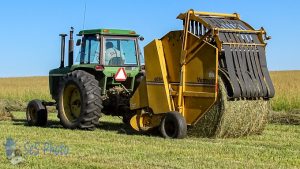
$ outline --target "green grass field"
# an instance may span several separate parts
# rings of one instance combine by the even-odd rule
[[[286,125],[268,125],[266,129],[262,135],[252,136],[235,139],[220,139],[188,138],[181,140],[171,140],[165,139],[155,136],[150,136],[130,134],[125,134],[124,130],[120,130],[123,126],[118,118],[105,117],[101,119],[102,125],[95,131],[66,130],[59,125],[55,114],[50,115],[51,124],[46,128],[40,128],[25,126],[25,116],[23,112],[13,113],[16,118],[14,121],[6,121],[0,123],[0,138],[4,141],[9,136],[13,137],[16,141],[22,152],[26,161],[18,166],[21,168],[300,168],[300,126]],[[28,141],[32,144],[35,142],[50,142],[54,145],[64,144],[69,147],[69,154],[65,156],[57,156],[47,153],[44,155],[41,149],[40,154],[36,156],[28,155],[28,147],[24,149],[24,144]],[[4,146],[2,146],[0,153],[0,168],[15,168],[6,158]],[[43,145],[39,147],[43,150]]]
[[[100,119],[101,123],[97,130],[93,131],[69,130],[62,128],[55,114],[50,112],[50,120],[49,125],[45,128],[30,127],[26,125],[24,112],[13,112],[14,117],[14,121],[0,121],[0,138],[3,143],[0,150],[0,169],[9,168],[300,168],[300,125],[292,125],[268,124],[262,135],[251,136],[233,139],[213,139],[189,137],[182,140],[167,140],[157,136],[153,136],[141,135],[134,133],[121,123],[120,119],[116,117],[104,117]],[[24,109],[24,105],[30,100],[36,98],[51,100],[48,87],[48,79],[45,77],[31,77],[29,78],[0,78],[0,101],[5,100],[17,110],[19,105],[20,110]],[[296,124],[300,124],[300,89],[299,85],[300,81],[300,71],[288,71],[284,72],[271,72],[271,76],[276,90],[276,96],[271,101],[272,110],[281,111],[288,114],[284,115],[278,114],[284,121],[288,115],[291,116],[291,120],[299,119]],[[15,139],[25,158],[25,162],[17,166],[13,166],[6,158],[4,144],[7,137]],[[58,146],[63,144],[69,147],[69,153],[65,156],[55,155],[49,152],[43,153],[43,143],[50,142],[54,145]],[[35,142],[41,142],[37,156],[30,155],[28,145],[34,145]],[[296,112],[296,114],[289,114],[287,112]],[[32,152],[38,152],[34,148]]]
[[[273,110],[278,111],[291,111],[296,110],[300,112],[300,71],[274,71],[276,72],[271,72],[271,77],[274,84],[276,94],[274,98],[271,102],[272,108]]]

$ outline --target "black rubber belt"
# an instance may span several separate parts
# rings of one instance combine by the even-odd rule
[[[250,58],[252,67],[251,67],[254,73],[255,79],[254,83],[257,85],[258,89],[258,91],[256,95],[255,96],[255,97],[259,97],[262,96],[262,90],[261,85],[259,81],[259,77],[256,65],[254,53],[253,49],[250,45],[248,48],[249,48],[249,52],[248,50]]]
[[[258,80],[260,88],[260,91],[258,95],[260,97],[265,97],[267,94],[267,87],[264,81],[264,79],[262,73],[261,66],[259,60],[257,52],[258,53],[256,46],[252,46],[250,47],[251,51],[250,54],[252,54],[254,65],[253,63],[253,67],[255,71],[256,73],[257,71],[256,78]],[[251,43],[255,42],[253,41],[253,37],[258,36],[254,34],[248,34],[249,38],[250,41],[251,39]]]
[[[223,48],[225,52],[225,57],[226,67],[229,77],[230,80],[232,84],[233,88],[233,93],[232,97],[235,98],[241,97],[241,89],[237,79],[239,78],[236,75],[235,65],[234,62],[232,52],[232,48],[231,50],[230,45],[223,45]],[[231,42],[230,37],[225,33],[221,33],[221,32],[219,33],[220,39],[221,41],[226,42]]]
[[[241,57],[243,61],[243,65],[242,66],[244,75],[243,73],[243,75],[245,79],[246,87],[248,90],[247,97],[253,97],[254,95],[254,85],[250,76],[248,72],[247,63],[246,53],[248,49],[247,50],[246,46],[240,46],[241,51],[240,54],[241,52]],[[239,43],[246,43],[244,39],[243,39],[241,34],[236,34]]]
[[[261,70],[259,70],[260,64],[261,63],[257,62],[257,55],[256,48],[254,47],[250,47],[249,50],[251,58],[249,59],[252,61],[252,65],[250,68],[250,69],[254,69],[254,72],[256,76],[255,80],[259,82],[259,91],[255,92],[252,92],[251,91],[251,95],[255,97],[264,95],[265,91],[265,86],[262,82],[262,77]],[[233,25],[235,29],[242,27],[245,29],[250,28],[243,23],[243,22],[235,20],[224,20],[226,19],[222,20],[230,25]],[[242,41],[238,36],[237,38],[237,34],[232,34],[230,35],[235,35],[237,41],[235,42],[237,43],[241,43]],[[247,83],[247,75],[243,74],[243,71],[242,72],[242,74],[244,78],[246,83]],[[248,43],[254,43],[252,42],[251,42],[251,38],[249,36],[251,36],[252,35],[248,35],[248,42]],[[243,56],[239,56],[240,59]],[[243,70],[243,69],[242,65],[241,68]],[[253,88],[256,88],[253,86],[252,84]],[[255,95],[254,93],[255,93],[257,94]],[[253,84],[255,83],[254,81]],[[244,94],[243,96],[245,96]]]
[[[245,79],[246,87],[247,91],[248,89],[247,96],[248,97],[253,97],[254,95],[254,89],[253,85],[254,85],[249,74],[247,70],[246,52],[246,51],[245,47],[240,47],[241,52],[239,53],[241,53],[241,57],[243,61],[242,66],[244,75],[243,73],[243,75]]]
[[[268,93],[266,97],[269,98],[270,98],[274,97],[275,93],[274,87],[270,77],[269,72],[267,68],[266,58],[265,53],[265,48],[261,46],[256,47],[258,48],[260,63],[261,68],[262,72],[263,75],[268,88]],[[260,43],[258,38],[256,35],[254,38],[253,36],[253,41],[256,43]]]
[[[218,27],[214,24],[216,23],[213,23],[210,19],[212,18],[203,17],[202,19],[210,25],[214,26],[212,27]]]
[[[196,22],[195,30],[196,34],[196,36],[199,36],[199,29],[198,31],[199,26],[199,22]]]
[[[274,88],[267,67],[266,62],[265,49],[263,46],[249,45],[241,45],[238,46],[222,45],[225,52],[225,57],[220,59],[221,63],[221,67],[225,70],[229,77],[233,87],[233,98],[240,97],[264,97],[266,98],[273,97],[275,93]],[[232,20],[219,18],[205,17],[200,17],[205,21],[212,26],[215,27],[230,29],[235,29],[252,30],[252,28],[247,25],[243,22],[239,20]],[[252,43],[261,44],[256,34],[236,33],[230,33],[220,32],[219,35],[221,41],[231,43]]]
[[[244,86],[246,90],[244,94],[244,95],[241,96],[245,97],[250,97],[251,90],[250,83],[252,83],[248,80],[250,80],[247,73],[247,69],[245,61],[244,52],[244,51],[243,47],[238,46],[237,48],[236,46],[236,51],[240,66],[241,72],[242,77],[244,81]],[[239,36],[240,35],[235,33],[232,35],[234,35],[237,42],[238,43],[243,43],[240,38]]]
[[[241,91],[241,95],[243,98],[246,94],[246,91],[245,84],[241,71],[240,64],[240,60],[237,54],[237,50],[236,47],[232,46],[230,46],[232,53],[234,63],[236,72],[238,79],[239,84],[240,84]],[[234,33],[226,33],[224,34],[228,34],[228,35],[232,41],[232,42],[237,43],[237,42],[233,34]]]
[[[228,73],[234,87],[233,94],[233,98],[240,97],[252,97],[259,97],[263,96],[262,92],[261,94],[262,88],[260,83],[258,83],[260,80],[254,53],[254,50],[251,46],[248,50],[245,46],[244,48],[244,54],[241,54],[241,50],[239,50],[240,49],[233,47],[228,46],[230,45],[223,45],[223,47],[225,51],[225,57]],[[238,43],[240,41],[237,41],[233,34],[227,33],[220,33],[220,37],[221,41]],[[242,56],[245,55],[245,59],[247,63],[250,75],[249,77],[246,72],[245,74],[246,69],[243,65],[243,61]],[[248,87],[249,88],[245,87],[248,86],[252,86],[253,91]],[[247,85],[247,78],[249,79],[248,84],[250,80],[251,82]],[[248,92],[242,92],[246,90],[248,90]],[[237,50],[238,50],[239,53],[237,55]],[[255,83],[256,85],[258,87],[255,87]]]
[[[214,26],[221,28],[222,26],[222,24],[217,20],[219,19],[209,18],[209,19],[213,24],[214,22]]]
[[[226,63],[227,67],[230,80],[232,82],[233,88],[233,96],[231,97],[236,98],[241,96],[241,92],[239,84],[237,80],[238,77],[236,76],[233,60],[232,53],[231,49],[229,45],[223,45],[224,51],[225,49],[225,53]]]
[[[252,97],[257,97],[259,90],[255,82],[256,80],[252,66],[252,64],[250,56],[249,49],[248,47],[244,47],[245,51],[247,65],[248,71],[250,75],[250,77],[252,84],[253,91],[252,93]]]
[[[266,62],[265,49],[262,47],[260,46],[258,47],[260,58],[262,71],[265,79],[268,86],[268,94],[267,98],[271,98],[274,97],[275,93],[274,87],[270,77],[269,72],[267,68]]]
[[[261,66],[259,61],[258,54],[256,47],[256,46],[251,47],[253,48],[253,52],[256,65],[257,71],[258,71],[259,79],[262,89],[262,93],[259,95],[263,97],[267,96],[267,87],[262,74]]]
[[[246,72],[246,68],[244,64],[244,59],[242,56],[242,49],[239,47],[233,47],[236,55],[236,62],[238,62],[237,66],[236,64],[237,70],[237,71],[239,79],[241,85],[242,93],[242,97],[250,97],[250,94],[251,90],[249,86],[249,83],[248,79],[249,79]],[[240,40],[240,38],[237,33],[229,33],[229,35],[235,44],[236,43],[243,43],[241,38]],[[222,20],[221,21],[228,25],[231,24],[229,20],[224,20],[226,19]]]

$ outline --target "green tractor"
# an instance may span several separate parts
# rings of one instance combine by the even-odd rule
[[[119,116],[123,117],[123,122],[128,123],[132,115],[129,106],[129,101],[132,94],[145,74],[141,62],[141,54],[138,42],[144,38],[140,36],[134,31],[128,30],[106,29],[83,30],[78,33],[81,38],[77,40],[76,45],[81,49],[74,64],[73,55],[74,57],[74,42],[73,37],[74,29],[71,27],[68,54],[68,66],[64,65],[65,44],[66,34],[60,34],[61,38],[61,54],[60,67],[49,71],[49,84],[51,96],[56,102],[48,102],[40,100],[33,100],[28,103],[26,114],[29,125],[40,126],[46,126],[48,115],[46,106],[56,106],[61,124],[66,128],[71,129],[81,129],[94,130],[99,122],[101,113],[108,115]]]

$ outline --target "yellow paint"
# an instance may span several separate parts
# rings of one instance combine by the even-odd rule
[[[162,42],[159,40],[155,40],[146,46],[144,50],[145,54],[146,76],[146,80],[148,96],[149,107],[152,109],[154,114],[164,113],[167,112],[172,111],[172,106],[170,96],[169,85],[166,66],[163,49]]]
[[[78,119],[80,115],[81,111],[81,99],[80,92],[77,86],[73,84],[70,84],[66,86],[63,91],[63,95],[61,96],[63,100],[63,110],[62,108],[63,113],[62,114],[71,122],[72,122]]]
[[[152,128],[157,127],[158,127],[160,123],[163,116],[160,114],[152,114],[148,113],[143,110],[138,110],[136,115],[133,116],[130,121],[130,124],[133,129],[137,131],[146,131]]]
[[[163,114],[172,111],[180,112],[184,117],[188,125],[195,125],[199,120],[214,104],[218,95],[218,61],[219,53],[222,49],[222,46],[225,42],[220,41],[219,35],[219,31],[247,33],[254,33],[262,35],[267,33],[263,29],[255,30],[248,24],[244,23],[251,30],[230,29],[216,28],[209,24],[199,17],[199,15],[204,16],[219,17],[229,19],[240,20],[239,14],[226,14],[201,12],[190,10],[188,12],[180,14],[177,18],[182,19],[184,23],[182,31],[171,31],[159,40],[154,40],[144,48],[145,53],[146,77],[145,92],[139,92],[139,95],[143,95],[147,97],[148,104],[142,104],[147,105],[144,114],[135,116],[131,121],[136,124],[134,128],[138,129],[156,126],[163,116]],[[190,21],[200,22],[208,31],[201,36],[196,36],[190,32]],[[214,38],[215,43],[210,43],[210,38]],[[263,39],[259,39],[264,46]],[[136,100],[135,94],[132,100]],[[139,96],[139,99],[143,99],[144,97]],[[234,46],[239,44],[230,44]],[[140,108],[143,106],[138,106]]]
[[[139,109],[143,108],[148,107],[148,102],[147,91],[146,80],[147,79],[143,78],[138,87],[134,93],[130,100],[130,109],[132,110]]]

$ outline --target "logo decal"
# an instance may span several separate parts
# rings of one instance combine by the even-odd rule
[[[16,142],[10,137],[6,139],[6,143],[4,144],[7,158],[10,162],[14,165],[18,164],[24,161],[24,159],[22,157],[22,153],[20,149],[18,147],[17,149]]]

